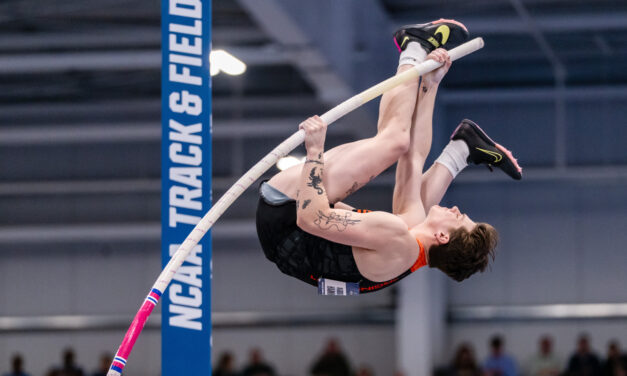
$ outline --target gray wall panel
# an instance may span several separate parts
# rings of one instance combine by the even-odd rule
[[[627,211],[624,189],[620,182],[589,182],[579,183],[567,182],[544,184],[522,182],[503,190],[483,184],[462,185],[452,190],[448,199],[462,204],[471,216],[480,217],[493,224],[499,229],[501,237],[497,259],[491,272],[474,277],[461,284],[449,282],[449,305],[511,305],[565,303],[618,303],[627,301],[626,276],[627,257],[623,245],[627,240]],[[624,344],[627,340],[627,320],[602,320],[582,321],[568,320],[503,323],[498,322],[463,324],[454,324],[449,327],[449,348],[452,355],[455,346],[464,340],[473,343],[481,358],[486,357],[488,337],[497,332],[504,333],[509,351],[518,356],[521,364],[535,351],[537,338],[544,333],[552,334],[556,340],[556,351],[565,356],[573,350],[576,336],[580,331],[587,331],[592,335],[594,347],[604,355],[607,341],[616,337]],[[472,201],[472,196],[481,196],[487,192],[491,198]]]
[[[102,353],[114,353],[124,333],[111,331],[95,333],[57,333],[4,335],[0,337],[0,369],[8,370],[10,365],[10,357],[17,352],[23,354],[25,362],[25,370],[33,376],[45,375],[51,367],[61,364],[62,350],[69,346],[75,350],[77,364],[81,366],[86,374],[91,374],[97,366]],[[139,339],[137,343],[125,372],[131,375],[146,376],[160,374],[161,343],[159,331],[146,330]]]
[[[618,194],[619,187],[607,186],[592,187],[580,184],[562,183],[544,187],[544,191],[539,191],[536,185],[521,184],[516,188],[503,191],[487,188],[482,193],[478,193],[479,187],[483,190],[484,185],[458,187],[452,191],[447,202],[456,203],[472,217],[479,218],[495,225],[500,233],[501,240],[495,265],[490,273],[472,278],[466,283],[451,287],[451,304],[532,304],[555,303],[619,302],[627,300],[624,273],[619,273],[620,265],[627,266],[627,257],[622,246],[627,239],[627,234],[623,231],[627,222],[627,212],[622,195]],[[484,294],[481,288],[484,284],[498,286],[496,295]],[[489,191],[490,199],[472,200],[472,196],[480,196]]]
[[[574,350],[577,337],[582,331],[590,334],[592,348],[600,357],[604,358],[606,354],[607,342],[611,339],[617,339],[624,345],[627,341],[627,323],[614,321],[608,322],[592,322],[578,321],[558,322],[553,321],[541,323],[528,324],[522,323],[480,323],[453,325],[449,333],[450,353],[452,358],[454,349],[462,342],[468,342],[472,344],[476,352],[479,361],[483,362],[488,354],[488,348],[489,338],[496,333],[504,335],[506,352],[514,356],[519,366],[524,369],[530,357],[537,352],[537,341],[541,335],[548,334],[554,338],[554,351],[562,359],[564,366]]]
[[[627,106],[624,100],[612,100],[598,101],[590,100],[571,104],[567,107],[568,141],[568,159],[573,164],[579,165],[602,164],[623,164],[627,163],[626,143],[627,139]]]
[[[395,352],[394,331],[393,327],[357,327],[345,328],[335,327],[300,329],[276,329],[234,330],[219,330],[214,333],[214,346],[212,355],[215,360],[223,350],[228,349],[234,352],[238,366],[243,365],[248,358],[248,351],[255,346],[262,347],[266,359],[275,364],[280,375],[306,375],[309,368],[322,351],[324,345],[329,338],[337,338],[342,348],[353,366],[368,365],[373,368],[375,375],[388,375],[393,374],[395,358]]]
[[[553,111],[553,104],[545,101],[534,103],[492,103],[452,104],[444,106],[448,122],[447,126],[450,130],[449,135],[463,118],[469,118],[481,126],[493,139],[512,151],[523,166],[533,166],[550,164],[554,159],[554,141],[555,137]]]
[[[379,293],[369,294],[355,298],[328,297],[318,296],[316,288],[281,273],[276,266],[266,259],[261,249],[243,250],[234,250],[219,249],[214,250],[212,291],[213,295],[213,310],[218,311],[275,311],[298,312],[338,310],[386,306],[392,303],[391,289],[384,290]]]

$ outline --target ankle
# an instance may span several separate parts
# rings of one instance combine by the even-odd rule
[[[417,42],[409,42],[405,50],[401,52],[399,60],[399,67],[403,65],[408,65],[415,66],[421,63],[426,59],[427,55],[427,51]]]
[[[443,150],[440,156],[436,160],[435,162],[440,163],[448,169],[454,178],[468,165],[467,159],[470,153],[468,146],[463,140],[451,140]]]

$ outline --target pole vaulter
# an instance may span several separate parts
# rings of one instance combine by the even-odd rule
[[[233,202],[252,184],[281,158],[285,156],[303,142],[305,137],[305,130],[299,130],[275,148],[241,177],[216,203],[210,210],[198,223],[177,250],[159,276],[140,308],[132,322],[115,356],[107,376],[120,376],[126,364],[128,357],[146,322],[163,293],[180,267],[193,249],[207,232]],[[413,68],[386,80],[354,96],[338,105],[321,116],[322,120],[330,125],[340,118],[387,91],[401,84],[439,68],[443,64],[432,60],[427,60]],[[476,38],[448,51],[452,62],[459,59],[482,48],[484,43],[482,38]]]

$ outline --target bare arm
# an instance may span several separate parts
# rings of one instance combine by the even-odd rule
[[[302,169],[297,202],[297,224],[305,231],[332,241],[353,246],[379,250],[390,245],[390,239],[407,233],[407,229],[403,221],[391,214],[382,212],[376,212],[363,214],[341,209],[331,209],[322,179],[324,166],[324,135],[327,126],[320,119],[316,117],[307,120],[301,126],[306,132],[306,142],[307,156]]]

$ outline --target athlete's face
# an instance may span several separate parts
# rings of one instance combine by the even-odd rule
[[[466,214],[461,213],[457,206],[450,208],[442,207],[435,204],[429,211],[426,219],[432,226],[440,231],[449,232],[458,228],[462,227],[471,232],[477,224],[469,218]]]

